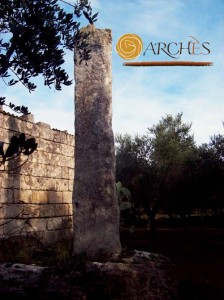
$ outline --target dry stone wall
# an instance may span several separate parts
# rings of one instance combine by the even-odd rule
[[[12,172],[2,172],[4,166],[0,166],[0,237],[6,237],[16,235],[31,234],[35,234],[45,242],[53,242],[62,237],[70,237],[72,234],[72,198],[74,171],[74,136],[67,133],[53,129],[47,124],[39,122],[35,123],[32,114],[20,118],[0,110],[0,141],[4,141],[7,144],[12,136],[24,132],[27,138],[34,137],[38,144],[37,150],[30,156],[28,161],[21,167]],[[14,168],[25,160],[25,155],[20,160],[8,162],[5,168],[10,169]]]

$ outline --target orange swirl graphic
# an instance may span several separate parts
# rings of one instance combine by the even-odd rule
[[[127,60],[131,60],[136,58],[137,57],[141,54],[143,48],[143,44],[142,40],[138,35],[134,34],[126,34],[122,36],[121,36],[118,41],[116,45],[116,51],[119,55],[121,57]]]

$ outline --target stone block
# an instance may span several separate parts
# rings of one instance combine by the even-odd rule
[[[45,164],[54,166],[57,165],[55,166],[60,166],[60,167],[64,165],[63,159],[64,157],[60,154],[51,153],[50,156],[51,154],[51,159]]]
[[[40,205],[36,204],[24,204],[24,210],[21,217],[24,218],[34,218],[39,217],[40,213]]]
[[[40,132],[40,137],[43,139],[50,141],[52,141],[54,136],[53,131],[50,129],[46,129]]]
[[[32,152],[32,155],[29,159],[30,162],[36,164],[38,163],[36,152],[36,150],[33,154]]]
[[[3,209],[3,205],[1,203],[0,206],[0,219],[3,219],[4,217]],[[0,220],[0,224],[2,224],[2,220]]]
[[[12,219],[17,217],[21,219],[23,219],[35,217],[39,217],[39,205],[31,204],[3,204],[3,210],[4,218],[8,219]]]
[[[34,164],[29,161],[27,163],[23,165],[22,172],[24,175],[32,175],[32,171],[33,167]]]
[[[23,132],[26,132],[27,133],[27,137],[31,137],[37,138],[36,133],[34,130],[34,124],[30,122],[26,122],[26,124],[24,128]],[[29,133],[29,136],[28,135]]]
[[[74,147],[67,145],[61,145],[62,156],[63,155],[67,157],[74,157]]]
[[[46,130],[52,129],[50,128],[52,127],[48,124],[43,122],[37,122],[36,124],[38,125],[40,133]]]
[[[32,190],[39,189],[39,184],[37,184],[38,180],[38,178],[33,177],[29,175],[24,175],[23,173],[20,177],[20,179],[19,183],[20,183],[18,187],[16,185],[16,188],[27,189],[27,190],[32,189]]]
[[[11,115],[10,115],[8,119],[8,122],[4,123],[6,124],[5,128],[9,129],[11,131],[18,132],[16,133],[22,132],[23,124],[22,119],[21,121],[18,117]]]
[[[69,180],[64,179],[58,180],[59,179],[55,180],[54,185],[55,183],[55,190],[58,191],[68,191],[69,185]]]
[[[58,143],[62,143],[62,134],[64,134],[60,131],[54,129],[53,132],[53,141]]]
[[[48,230],[57,230],[68,229],[72,228],[72,217],[58,217],[60,218],[56,218],[48,219]]]
[[[33,191],[32,196],[32,203],[38,203],[43,204],[48,203],[49,195],[48,196],[48,191]]]
[[[54,217],[55,215],[55,204],[48,204],[44,205],[40,205],[40,217]]]
[[[42,164],[38,164],[30,162],[27,162],[22,168],[22,173],[25,175],[37,176],[46,177],[46,165]]]
[[[69,180],[69,185],[68,189],[69,191],[73,191],[74,185],[74,180]]]
[[[61,167],[57,166],[49,166],[51,165],[47,166],[47,177],[50,178],[62,178],[62,171]]]
[[[20,187],[19,188],[25,189],[29,189],[26,184],[25,179],[26,175],[22,174],[20,176]],[[16,188],[17,190],[17,187]]]
[[[0,126],[1,130],[0,131],[0,140],[4,142],[4,143],[9,142],[8,134],[8,130],[3,128],[1,127],[3,126]]]
[[[20,174],[20,168],[19,168],[23,162],[24,164],[26,160],[27,159],[23,156],[21,156],[5,162],[5,170],[8,171],[12,171],[14,172],[10,174],[14,174],[15,177],[18,174]]]
[[[34,115],[30,113],[31,114],[25,114],[20,117],[22,120],[27,121],[28,124],[28,122],[31,123],[33,126],[34,120]]]
[[[34,193],[30,190],[14,189],[13,194],[14,203],[32,203],[33,194]]]
[[[56,218],[48,218],[47,221],[47,230],[52,230],[61,229],[62,218],[60,217]]]
[[[39,126],[37,124],[33,124],[32,128],[29,129],[29,131],[30,135],[36,139],[38,143],[39,146],[39,139],[41,136],[40,137],[41,131],[40,133]]]
[[[67,138],[68,143],[66,144],[73,146],[73,148],[75,144],[75,140],[74,135],[69,134],[68,133]]]
[[[47,231],[43,232],[43,242],[49,244],[57,242],[64,239],[71,239],[72,237],[72,229],[62,229],[64,230],[59,230]]]
[[[21,183],[21,175],[19,174],[15,174],[13,177],[13,188],[17,189],[21,189],[20,188],[22,189]]]
[[[71,204],[72,202],[72,191],[67,191],[69,192],[62,192],[63,196],[63,203],[66,203]]]
[[[74,163],[75,165],[74,157],[70,157],[66,156],[65,158],[64,156],[64,166],[74,170]]]
[[[61,231],[57,230],[59,231],[47,231],[43,232],[43,243],[48,244],[52,244],[56,242],[61,238],[60,233],[61,235]]]
[[[71,203],[68,204],[68,209],[69,213],[67,214],[72,215],[73,215],[73,204]]]
[[[54,207],[55,216],[66,216],[70,215],[70,209],[69,204],[56,204]]]
[[[49,153],[60,154],[61,154],[61,144],[59,143],[47,141],[45,141],[43,150]]]
[[[26,221],[27,220],[16,219],[4,225],[3,226],[3,234],[7,236],[10,235],[19,235],[26,234],[33,231],[32,229]]]
[[[29,219],[29,224],[35,233],[36,232],[41,231],[45,231],[47,227],[47,220],[44,218],[34,218],[36,219],[32,218],[34,219]]]
[[[17,217],[20,215],[21,216],[24,209],[24,206],[21,204],[3,204],[3,212],[4,218],[9,219]]]
[[[72,179],[73,181],[74,177],[74,168],[69,168],[69,179]]]
[[[32,168],[31,175],[34,176],[46,177],[47,172],[46,169],[46,165],[42,164],[32,164]]]
[[[67,167],[62,167],[61,170],[62,168],[61,178],[65,179],[69,179],[69,168]]]
[[[2,108],[2,106],[0,106],[0,127],[2,128],[4,125],[4,116]]]
[[[46,179],[45,177],[43,186],[45,190],[50,191],[57,191],[56,184],[57,186],[58,179],[52,178],[48,178]]]
[[[65,202],[63,200],[63,193],[61,192],[52,191],[48,191],[48,202],[54,204],[52,203],[58,204],[56,203],[61,203]]]
[[[4,113],[5,112],[2,113],[1,111],[0,115],[2,116],[2,124],[3,128],[8,128],[7,125],[8,125],[9,115]]]
[[[52,178],[36,177],[29,176],[31,177],[28,177],[24,178],[25,183],[24,183],[27,187],[29,186],[34,190],[32,191],[37,191],[39,190],[44,192],[45,191],[51,190],[55,190],[55,186],[54,181],[56,181]]]
[[[53,158],[51,153],[48,153],[42,150],[39,150],[35,153],[37,153],[37,160],[39,164],[51,165],[53,163],[54,165],[54,158]]]
[[[40,151],[47,151],[47,146],[49,142],[46,142],[48,141],[41,139],[43,138],[39,138],[38,141],[38,147],[37,151],[39,152]]]
[[[13,203],[13,190],[11,189],[6,189],[2,188],[0,192],[0,203]]]
[[[3,174],[5,173],[1,174],[2,178],[1,185],[2,185],[1,187],[6,189],[9,188],[13,188],[14,186],[14,179],[13,175],[5,174]]]
[[[47,230],[54,230],[67,229],[72,227],[72,218],[70,217],[57,217],[55,218],[48,218],[47,221]]]
[[[69,145],[68,142],[68,138],[67,140],[68,133],[66,132],[61,132],[61,143],[66,144],[64,145]]]

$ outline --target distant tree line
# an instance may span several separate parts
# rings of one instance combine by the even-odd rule
[[[182,113],[178,113],[176,116],[168,115],[164,117],[155,125],[148,129],[145,135],[138,135],[132,136],[128,134],[116,134],[116,179],[121,182],[124,186],[130,190],[135,210],[144,211],[148,216],[150,220],[150,227],[152,231],[155,226],[155,217],[158,212],[166,213],[171,218],[177,215],[184,219],[188,216],[196,209],[202,212],[208,209],[217,215],[222,215],[224,210],[224,136],[219,134],[210,137],[210,142],[197,146],[195,142],[193,134],[190,133],[192,124],[184,123],[182,119]]]

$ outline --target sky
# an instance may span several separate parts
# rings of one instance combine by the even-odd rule
[[[112,30],[113,41],[112,46],[113,90],[113,127],[114,133],[145,134],[149,128],[156,124],[167,114],[176,115],[179,111],[183,113],[183,121],[187,123],[193,123],[191,132],[194,136],[197,144],[209,142],[209,138],[215,134],[223,134],[224,108],[223,102],[224,88],[224,62],[223,58],[224,42],[224,0],[122,0],[91,0],[93,11],[99,12],[98,21],[94,24],[98,28],[108,28]],[[18,84],[12,87],[8,87],[0,81],[1,96],[6,96],[7,100],[19,105],[26,105],[34,115],[35,122],[44,122],[60,130],[66,130],[70,133],[74,134],[74,84],[59,91],[43,86],[43,78],[38,78],[36,91],[30,94],[23,86]],[[210,53],[206,55],[189,55],[185,49],[179,59],[173,59],[161,51],[157,56],[151,51],[147,51],[145,57],[143,53],[133,61],[163,61],[174,60],[207,61],[213,62],[213,66],[205,67],[127,67],[123,66],[124,59],[119,56],[115,49],[118,39],[127,32],[139,35],[143,42],[144,51],[150,43],[154,44],[159,42],[168,44],[174,42],[178,44],[182,42],[185,48],[193,36],[200,42],[197,46],[206,53],[205,49],[201,48],[203,42],[207,42]],[[72,79],[74,70],[72,52],[67,52],[66,57],[65,68]],[[83,22],[83,26],[87,26],[87,22]],[[67,0],[67,2],[74,3],[74,1]],[[70,9],[67,4],[66,10]]]

